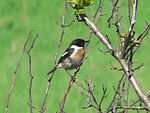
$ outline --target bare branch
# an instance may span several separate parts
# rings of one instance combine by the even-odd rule
[[[26,51],[27,47],[28,44],[31,39],[31,36],[30,35],[32,34],[33,30],[29,33],[29,37],[26,41],[23,47],[23,50],[20,58],[15,70],[13,74],[13,79],[11,87],[9,92],[8,95],[7,101],[5,109],[5,113],[8,113],[9,106],[11,97],[15,86],[16,84],[16,75],[20,66],[24,55]]]
[[[124,42],[123,45],[124,45],[123,48],[123,56],[121,57],[125,57],[127,47],[128,47],[130,43],[129,44],[130,41],[133,37],[133,30],[136,20],[137,8],[138,4],[138,0],[134,0],[134,2],[132,6],[133,6],[132,18],[131,21],[130,26],[128,32],[127,37]]]
[[[133,56],[139,47],[140,47],[143,40],[148,34],[150,29],[150,25],[147,25],[147,26],[144,30],[139,36],[137,39],[138,45],[139,46],[133,46],[136,47],[133,51]]]
[[[111,68],[109,69],[119,71],[123,71],[123,69],[119,69],[115,66],[111,63],[113,62],[110,62],[111,66]]]
[[[28,57],[29,61],[29,76],[30,80],[29,85],[29,101],[30,109],[30,113],[33,113],[32,107],[33,109],[32,104],[32,83],[33,79],[32,70],[32,59],[30,53],[38,36],[37,32],[36,35],[37,36],[35,36],[31,45],[27,52]],[[32,35],[31,37],[32,33],[32,31],[29,35],[30,38],[32,38]]]
[[[54,72],[53,72],[49,80],[48,81],[45,93],[44,98],[42,103],[42,107],[41,108],[40,113],[44,113],[45,112],[47,103],[46,102],[49,91],[51,83],[51,81],[54,75]]]
[[[64,36],[65,28],[65,19],[67,8],[67,3],[65,3],[65,7],[64,14],[62,17],[62,21],[61,28],[62,26],[62,31],[59,43],[58,44],[57,51],[54,58],[54,62],[56,65],[57,61],[56,63],[58,55],[58,54],[60,50],[62,41]]]
[[[64,113],[64,109],[65,103],[69,93],[72,86],[75,81],[78,71],[79,73],[80,67],[78,67],[74,73],[74,74],[71,78],[68,86],[62,101],[60,104],[60,108],[58,113]]]
[[[128,0],[128,15],[129,21],[131,24],[131,0]]]
[[[99,19],[101,15],[102,17],[102,12],[103,6],[102,8],[103,4],[103,0],[99,0],[99,4],[97,9],[93,18],[93,21],[94,23],[98,21],[99,20],[98,17]]]
[[[67,8],[67,1],[65,2],[65,6],[64,15],[62,17],[62,23],[61,28],[62,26],[62,31],[59,43],[58,44],[57,50],[55,55],[54,58],[54,63],[56,66],[58,54],[60,50],[64,35],[65,29],[65,19]],[[48,81],[47,86],[46,88],[44,97],[41,108],[41,112],[39,113],[44,113],[45,112],[47,103],[46,102],[50,87],[51,83],[52,80],[55,72],[53,72],[50,77]]]
[[[103,101],[106,96],[107,87],[106,89],[102,83],[103,94],[100,100],[99,105],[99,109],[101,112],[102,107],[101,109],[102,103]]]
[[[57,20],[56,22],[58,25],[64,28],[71,26],[72,24],[76,22],[81,22],[77,20],[73,20],[68,24],[60,24]]]
[[[118,53],[113,47],[109,41],[107,39],[96,27],[88,18],[85,14],[80,14],[80,16],[84,21],[85,24],[90,28],[100,41],[104,44],[111,54],[111,55],[117,59],[123,68],[123,69],[125,73],[132,85],[135,91],[139,97],[145,104],[149,109],[150,111],[150,103],[147,97],[143,92],[138,83],[133,73],[130,72],[130,69],[125,59],[122,59],[122,56],[119,51]]]
[[[113,7],[111,15],[107,21],[110,28],[111,23],[111,19],[113,19],[115,13],[119,13],[118,12],[119,7],[117,7],[119,0],[113,1],[115,0],[111,0]]]
[[[93,17],[93,21],[95,24],[101,19],[98,19],[102,16],[102,12],[103,0],[99,0],[99,4],[97,9]],[[93,33],[90,29],[90,33],[88,38],[90,41]],[[88,43],[86,47],[87,47],[89,43]]]
[[[150,110],[146,107],[127,107],[120,106],[116,107],[116,109],[120,109],[131,110],[148,110],[146,111]]]
[[[125,77],[124,76],[126,75],[123,75],[120,80],[119,79],[118,85],[113,98],[111,102],[106,111],[106,113],[107,113],[112,110],[113,107],[115,103],[115,99],[116,101],[118,97],[118,91],[120,90],[121,86],[121,84],[123,80]]]
[[[34,109],[38,112],[40,113],[40,109],[38,109],[38,107],[32,104],[32,105],[30,105],[30,102],[29,105],[30,106],[32,106],[32,109]]]

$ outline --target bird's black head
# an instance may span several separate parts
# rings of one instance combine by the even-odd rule
[[[85,43],[89,43],[89,41],[86,41],[82,39],[75,39],[75,41],[74,39],[70,45],[71,47],[71,45],[75,45],[80,47],[84,47]]]

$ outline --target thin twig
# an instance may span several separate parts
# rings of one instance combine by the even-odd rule
[[[111,0],[113,7],[111,15],[107,21],[108,23],[109,28],[111,24],[111,20],[113,19],[115,13],[119,12],[117,11],[118,9],[117,5],[118,5],[119,0],[113,1],[115,0]]]
[[[102,16],[102,12],[103,0],[99,0],[99,4],[97,9],[93,17],[93,20],[92,21],[96,24],[99,20],[100,22],[100,17]],[[89,35],[88,40],[91,40],[93,32],[90,30],[90,34]],[[85,46],[87,47],[89,43]]]
[[[138,47],[137,45],[136,47],[133,51],[133,55],[136,53],[137,49],[141,46],[142,42],[144,39],[148,34],[150,30],[150,25],[147,25],[143,32],[141,33],[137,39],[138,43]]]
[[[134,0],[133,6],[133,10],[132,15],[130,26],[128,32],[127,37],[124,42],[123,45],[124,45],[123,48],[123,54],[122,52],[124,58],[126,54],[126,50],[130,43],[129,43],[130,41],[133,37],[133,30],[136,20],[137,8],[138,4],[138,0]]]
[[[96,36],[104,45],[109,51],[112,56],[118,60],[122,67],[125,73],[133,87],[136,93],[139,97],[145,104],[149,109],[150,111],[150,102],[147,97],[142,90],[139,85],[136,79],[134,74],[132,74],[134,73],[129,71],[129,67],[127,63],[126,59],[123,59],[121,54],[119,53],[121,52],[116,51],[116,50],[107,39],[105,35],[100,32],[97,28],[89,19],[86,15],[87,14],[80,14],[80,16],[84,22],[85,24],[86,25],[91,29]]]
[[[100,100],[99,105],[99,110],[103,109],[101,108],[102,104],[102,101],[103,103],[105,96],[106,98],[107,87],[105,87],[102,83],[103,93],[103,94]]]
[[[51,83],[52,77],[53,79],[54,72],[53,72],[49,80],[48,81],[45,93],[44,98],[42,103],[42,107],[41,108],[40,113],[44,113],[45,112],[47,103],[46,102],[49,91]]]
[[[129,102],[128,104],[129,98],[129,94],[130,84],[127,80],[128,84],[127,82],[127,89],[125,97],[125,102],[127,108],[128,106]],[[128,113],[128,109],[126,109],[125,112]]]
[[[116,101],[118,97],[118,91],[119,91],[123,80],[125,75],[122,75],[121,79],[118,81],[118,85],[116,91],[112,100],[106,111],[106,113],[107,113],[112,110],[113,107],[115,103],[115,99]]]
[[[9,106],[11,97],[15,86],[16,84],[16,76],[19,68],[21,64],[22,60],[27,48],[27,45],[30,39],[30,36],[26,41],[23,47],[23,50],[20,58],[15,70],[13,74],[13,79],[11,87],[9,91],[6,105],[5,109],[5,113],[8,113]],[[30,35],[33,31],[33,30],[29,33]]]
[[[135,110],[147,110],[148,112],[148,108],[146,107],[137,107],[139,106],[135,107],[128,107],[118,106],[114,109],[122,109]]]
[[[56,66],[58,55],[58,54],[60,50],[64,35],[65,29],[64,24],[65,26],[65,19],[67,8],[67,2],[65,2],[65,7],[64,14],[62,18],[62,23],[61,28],[62,26],[62,31],[60,39],[58,45],[56,53],[54,57],[54,63]],[[46,109],[46,104],[47,106],[46,102],[50,87],[51,83],[52,80],[55,72],[53,72],[50,77],[48,81],[47,86],[45,92],[44,98],[42,103],[41,112],[42,113],[44,113]]]
[[[73,20],[68,24],[63,23],[65,24],[60,23],[62,24],[60,24],[57,20],[56,22],[58,25],[64,28],[71,26],[72,24],[76,22],[81,22],[77,20]]]
[[[78,67],[71,78],[68,86],[63,98],[62,102],[60,104],[59,112],[57,113],[64,113],[64,109],[65,103],[69,93],[72,86],[75,81],[78,71],[79,73],[80,67]]]
[[[131,24],[131,0],[128,0],[128,15],[129,21]]]
[[[40,113],[40,109],[36,106],[32,104],[33,105],[30,105],[30,102],[29,105],[30,106],[32,106],[32,110],[33,109]]]
[[[61,36],[58,44],[57,51],[54,58],[54,62],[56,65],[57,61],[56,63],[58,56],[58,54],[60,50],[62,42],[64,37],[65,27],[65,19],[67,8],[67,3],[65,3],[65,7],[64,14],[62,17],[62,25],[61,23],[62,31]]]
[[[85,56],[83,62],[84,63],[88,58],[90,54],[93,50],[99,43],[99,41],[96,41],[98,42],[94,44]]]
[[[32,84],[33,80],[32,69],[32,61],[31,54],[30,53],[38,36],[37,32],[36,35],[37,36],[35,36],[31,45],[27,52],[28,57],[29,61],[29,76],[30,80],[29,85],[29,101],[30,109],[30,113],[33,113],[32,107],[33,109],[32,104]],[[31,37],[32,33],[32,31],[29,35],[30,38],[32,38],[32,35]]]

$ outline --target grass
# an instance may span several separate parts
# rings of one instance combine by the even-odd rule
[[[12,76],[22,51],[23,45],[28,37],[28,33],[33,29],[39,34],[39,37],[32,52],[33,67],[33,103],[38,107],[42,106],[41,105],[47,82],[48,76],[45,75],[53,66],[53,58],[55,54],[59,38],[61,34],[61,29],[56,23],[56,21],[60,21],[63,14],[64,6],[64,2],[60,2],[60,0],[40,0],[28,0],[24,1],[14,0],[1,0],[0,7],[0,49],[1,53],[0,58],[0,73],[1,77],[0,82],[0,113],[4,112],[5,107],[8,93],[10,86],[12,82]],[[103,106],[107,106],[112,97],[114,92],[112,86],[117,84],[121,74],[120,72],[111,71],[110,68],[111,67],[109,63],[110,61],[117,65],[116,61],[109,55],[100,53],[95,49],[87,61],[84,65],[79,74],[77,79],[83,83],[86,76],[92,75],[98,92],[97,97],[98,99],[102,94],[101,88],[102,82],[108,88],[107,97],[105,102]],[[18,71],[16,84],[11,100],[9,111],[9,113],[29,113],[28,89],[29,85],[28,64],[27,54],[24,58]],[[53,80],[50,92],[48,97],[47,112],[53,113],[58,111],[59,106],[59,102],[61,101],[65,91],[69,82],[69,77],[67,76],[65,71],[60,69],[56,73],[56,75]],[[149,82],[150,78],[149,73],[150,73],[149,66],[150,68],[149,51],[150,47],[149,44],[150,40],[148,35],[144,41],[135,58],[136,64],[144,63],[144,67],[135,74],[141,86],[145,92],[149,90]],[[72,88],[67,101],[65,110],[69,113],[69,112],[78,113],[87,113],[90,111],[81,109],[82,106],[86,105],[86,98],[82,96],[79,90],[75,84]],[[62,44],[62,48],[59,56],[70,42],[76,37],[82,37],[86,38],[88,35],[89,29],[84,26],[84,24],[78,23],[74,24],[65,30],[65,37]],[[144,20],[150,21],[149,2],[150,1],[146,0],[144,1],[139,1],[138,13],[136,26],[137,34],[139,34],[143,29],[145,25]],[[118,47],[117,43],[117,39],[115,36],[115,31],[112,29],[108,29],[106,22],[109,16],[109,15],[103,16],[100,22],[97,26],[104,32],[110,36],[113,43],[115,47]],[[94,11],[98,5],[96,0],[91,8],[87,8],[87,12],[90,17],[92,17]],[[127,12],[126,5],[122,4],[123,9],[122,11],[123,16],[126,18],[123,23],[126,31],[128,27],[127,21],[127,17],[124,16]],[[107,0],[104,4],[104,13],[109,14],[111,9]],[[67,17],[67,23],[69,20],[74,18],[73,12],[70,8]],[[97,40],[93,35],[93,39],[91,43],[90,48]],[[99,47],[104,50],[106,49],[99,43]],[[130,99],[136,97],[134,92]]]

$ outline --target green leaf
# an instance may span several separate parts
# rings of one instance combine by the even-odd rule
[[[83,0],[83,5],[84,7],[91,6],[93,4],[93,0]]]
[[[85,13],[85,9],[76,9],[75,11],[75,15],[77,15]]]
[[[75,8],[75,15],[77,15],[85,13],[85,7],[89,6],[93,4],[93,0],[68,0],[68,2],[74,4],[75,5],[74,10]]]

